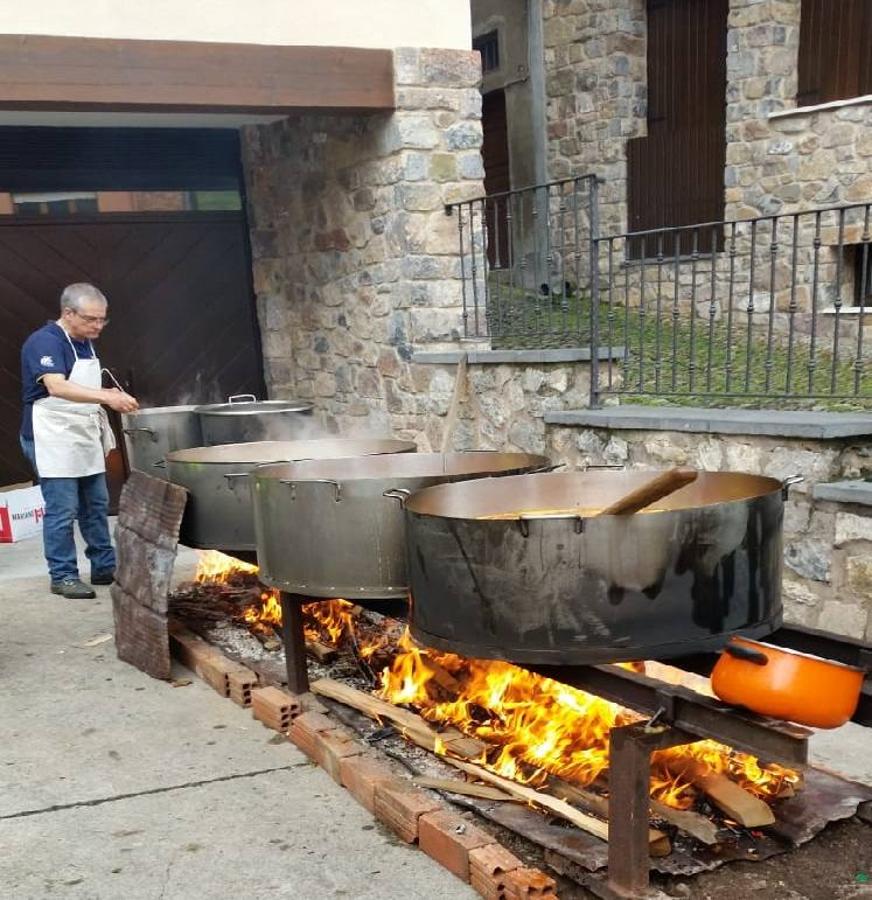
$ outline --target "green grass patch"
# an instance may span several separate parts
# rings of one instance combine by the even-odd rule
[[[864,369],[858,373],[854,366],[855,340],[843,339],[835,366],[830,337],[820,338],[813,354],[808,335],[796,332],[791,343],[787,334],[775,333],[769,344],[766,322],[748,327],[744,314],[736,313],[730,326],[723,317],[712,322],[706,314],[692,320],[685,310],[677,322],[671,318],[671,308],[662,310],[659,319],[653,306],[640,315],[640,309],[599,304],[599,346],[626,349],[626,358],[612,363],[614,375],[620,375],[622,402],[647,404],[847,411],[872,407],[872,381]],[[537,297],[516,292],[493,298],[487,319],[494,349],[533,349],[589,346],[591,342],[591,311],[589,299],[582,297]],[[601,385],[606,390],[609,365],[600,363]]]

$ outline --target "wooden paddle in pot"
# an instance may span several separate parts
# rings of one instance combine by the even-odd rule
[[[597,515],[628,515],[636,512],[652,504],[696,480],[698,473],[692,468],[676,467],[660,473],[649,481],[628,493],[600,511]]]

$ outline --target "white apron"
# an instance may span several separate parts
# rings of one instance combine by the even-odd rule
[[[76,402],[50,396],[36,401],[33,406],[33,430],[37,472],[41,478],[66,477],[83,477],[104,472],[106,467],[101,431],[102,407],[98,404]],[[72,383],[91,388],[100,389],[102,384],[100,363],[89,340],[91,358],[80,359],[68,334],[63,332],[73,351],[76,362],[66,380]]]

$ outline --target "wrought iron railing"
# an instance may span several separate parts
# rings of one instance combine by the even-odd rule
[[[489,337],[496,346],[520,346],[539,347],[565,343],[587,331],[586,315],[580,317],[581,297],[591,295],[590,277],[593,253],[592,233],[596,231],[598,182],[594,176],[582,176],[492,195],[446,206],[446,213],[456,217],[463,291],[464,334],[468,338]]]
[[[872,346],[865,338],[872,281],[870,203],[594,238],[601,288],[590,307],[591,335],[606,353],[593,390],[592,402],[604,395],[743,401],[750,405],[804,405],[872,402],[872,386],[868,374]],[[623,358],[615,362],[609,351],[620,346]]]
[[[872,343],[864,338],[872,307],[871,202],[639,232],[603,235],[599,233],[598,183],[592,176],[583,176],[453,205],[445,210],[458,219],[466,337],[487,337],[496,348],[598,347],[592,358],[591,402],[598,405],[607,395],[702,403],[833,407],[872,405]]]

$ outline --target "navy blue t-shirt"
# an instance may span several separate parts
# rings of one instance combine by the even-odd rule
[[[21,356],[23,414],[21,431],[22,437],[33,439],[32,414],[34,402],[49,395],[41,380],[44,375],[56,373],[68,377],[75,362],[73,350],[62,328],[56,322],[49,322],[29,336],[22,347]],[[88,341],[72,341],[80,358],[92,358],[93,351]]]

